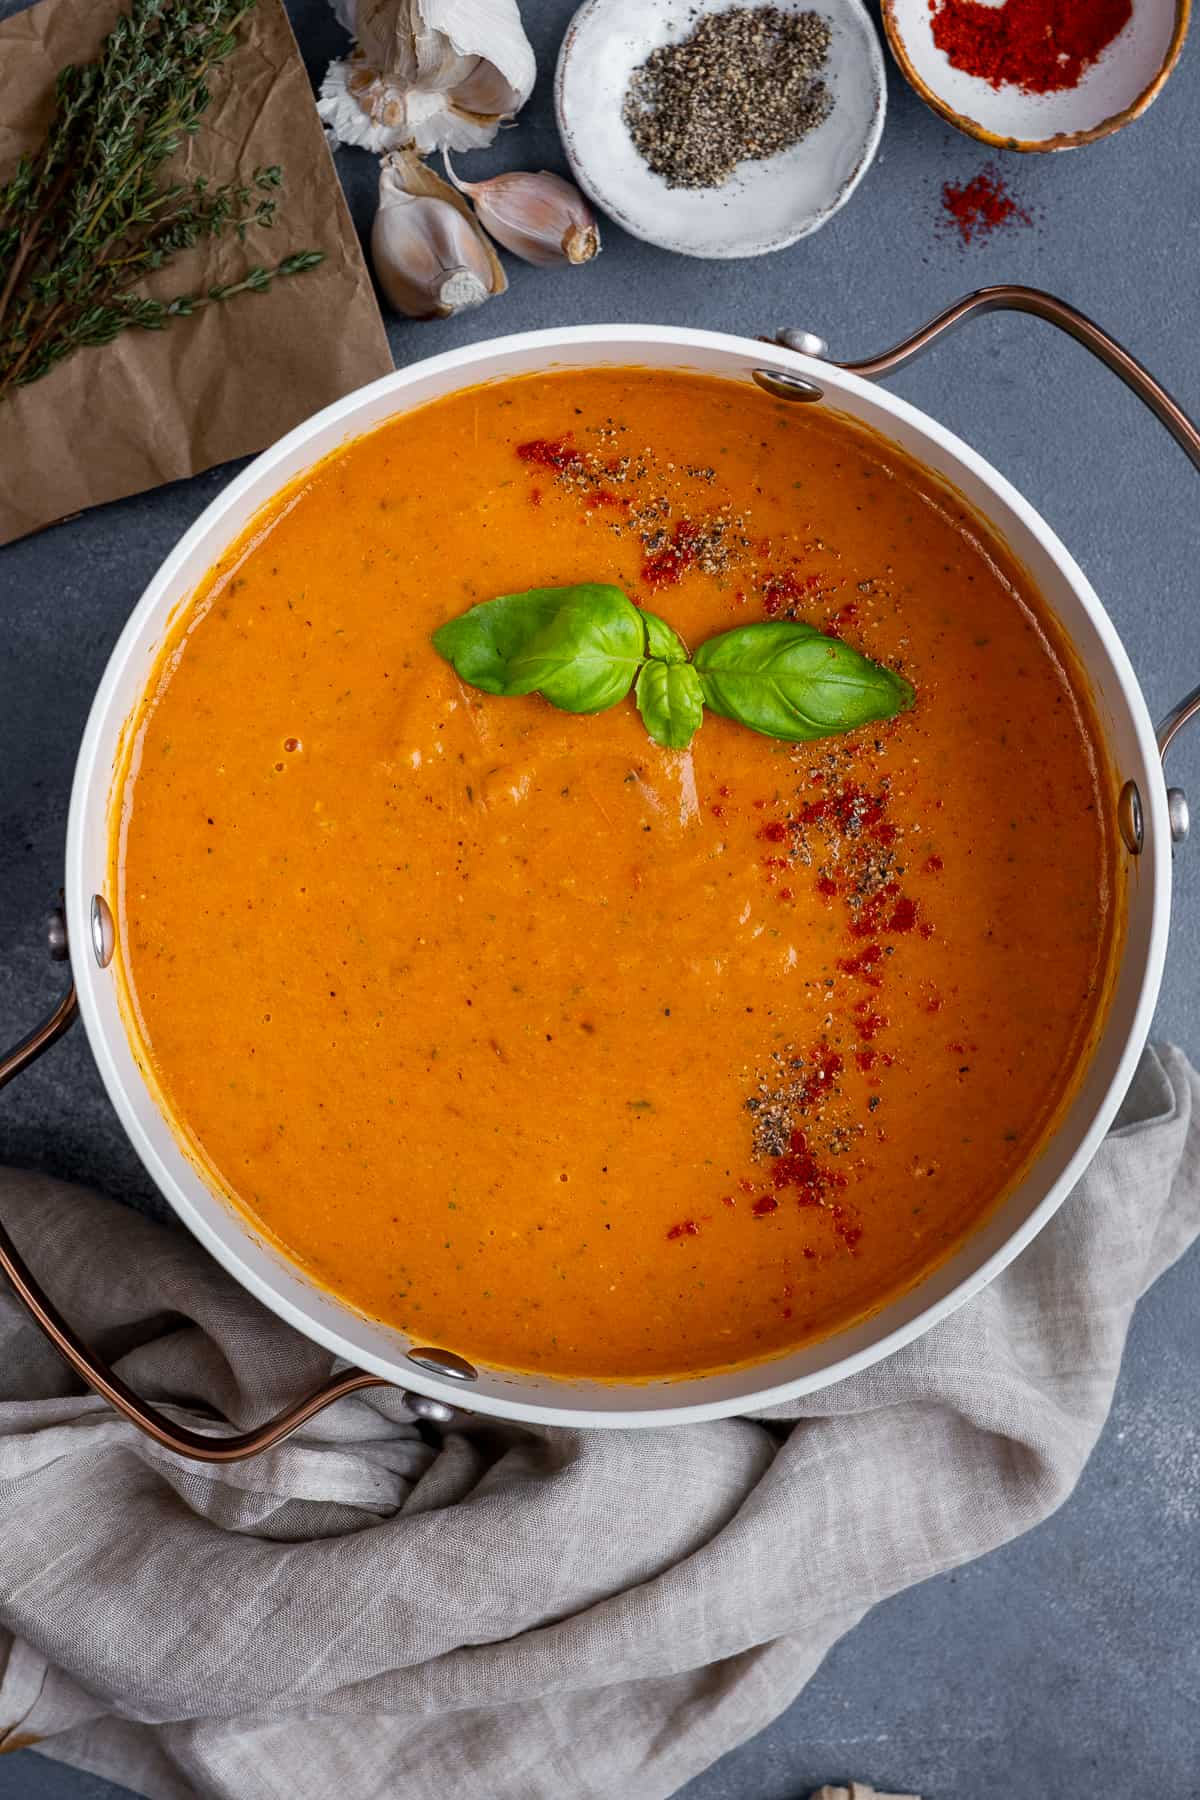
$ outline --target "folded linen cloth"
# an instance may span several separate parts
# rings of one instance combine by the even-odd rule
[[[878,1599],[999,1545],[1048,1516],[1069,1494],[1105,1420],[1135,1300],[1200,1232],[1200,1080],[1178,1050],[1147,1051],[1119,1121],[1081,1185],[1034,1245],[984,1293],[907,1349],[831,1389],[753,1418],[647,1431],[536,1429],[468,1419],[429,1441],[384,1389],[341,1402],[270,1454],[223,1469],[196,1466],[157,1449],[94,1398],[78,1395],[62,1365],[7,1295],[0,1297],[0,1747],[27,1743],[160,1800],[380,1800],[386,1795],[474,1800],[659,1800],[785,1708],[833,1644]],[[201,1405],[246,1428],[283,1406],[328,1372],[330,1358],[250,1300],[187,1236],[41,1176],[0,1176],[0,1212],[50,1291],[135,1387],[193,1417]]]

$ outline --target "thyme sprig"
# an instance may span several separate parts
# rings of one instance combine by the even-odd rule
[[[160,300],[136,291],[143,279],[198,243],[231,234],[244,241],[248,227],[270,228],[275,219],[283,172],[275,165],[256,170],[250,182],[162,182],[162,167],[198,129],[211,98],[208,77],[236,46],[238,28],[256,0],[132,0],[131,10],[118,20],[93,64],[65,67],[57,78],[53,119],[40,150],[23,158],[9,184],[0,187],[0,402],[15,388],[39,378],[78,348],[109,343],[128,327],[157,330],[206,306],[246,292],[264,292],[276,278],[299,274],[323,260],[319,250],[296,251],[271,265],[251,267],[237,280]]]

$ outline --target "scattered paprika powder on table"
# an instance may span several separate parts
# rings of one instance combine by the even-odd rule
[[[946,222],[956,231],[964,245],[988,236],[1001,227],[1032,226],[1034,216],[1014,198],[998,168],[990,162],[970,180],[958,183],[943,183],[941,199]]]
[[[990,82],[995,87],[1013,85],[1030,94],[1045,94],[1077,87],[1084,73],[1128,23],[1132,15],[1132,0],[1003,0],[1003,5],[985,4],[978,0],[930,0],[933,39],[953,66]]]

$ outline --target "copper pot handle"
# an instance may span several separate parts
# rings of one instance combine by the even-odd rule
[[[391,1385],[379,1377],[355,1369],[333,1376],[317,1390],[270,1421],[250,1431],[233,1435],[209,1436],[174,1422],[140,1397],[79,1338],[33,1277],[4,1227],[0,1223],[0,1266],[16,1293],[47,1338],[87,1386],[108,1401],[128,1421],[167,1450],[205,1463],[228,1463],[249,1457],[271,1447],[339,1398],[369,1387]],[[0,1056],[0,1090],[10,1083],[68,1030],[79,1012],[73,983],[48,1017],[9,1052]],[[454,1418],[453,1409],[424,1395],[403,1395],[414,1415],[444,1424]],[[67,956],[65,927],[60,913],[54,914],[49,925],[50,952],[59,961]]]
[[[829,359],[825,339],[808,331],[787,328],[778,332],[773,341],[805,355],[830,362],[832,366],[867,379],[883,377],[921,355],[940,338],[975,315],[998,311],[1018,311],[1038,317],[1073,338],[1123,381],[1168,430],[1200,473],[1200,430],[1152,374],[1117,341],[1081,312],[1046,291],[1018,285],[1005,284],[980,288],[952,304],[915,332],[875,357],[839,362]],[[1165,715],[1156,732],[1160,756],[1163,760],[1176,734],[1200,713],[1199,685]],[[816,383],[766,370],[755,372],[755,379],[780,398],[818,400],[822,392]],[[1167,790],[1172,838],[1177,843],[1188,834],[1187,800],[1180,789]],[[778,389],[770,382],[772,376],[782,384]]]

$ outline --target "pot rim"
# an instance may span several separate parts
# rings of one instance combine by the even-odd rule
[[[912,430],[1006,505],[1059,571],[1089,617],[1121,692],[1144,770],[1155,778],[1140,782],[1146,817],[1145,847],[1137,868],[1151,886],[1152,908],[1141,976],[1126,1038],[1102,1099],[1064,1169],[999,1246],[941,1295],[867,1345],[806,1373],[782,1380],[771,1378],[787,1357],[738,1367],[737,1374],[762,1373],[763,1386],[718,1399],[638,1406],[633,1398],[640,1387],[649,1395],[721,1379],[729,1370],[667,1382],[586,1384],[586,1393],[630,1396],[621,1410],[521,1399],[518,1388],[498,1398],[371,1351],[304,1313],[282,1288],[264,1279],[219,1235],[168,1169],[139,1121],[99,1010],[102,971],[93,957],[77,949],[72,959],[86,1035],[108,1095],[141,1161],[173,1211],[238,1284],[308,1339],[395,1385],[485,1415],[531,1424],[623,1428],[695,1423],[774,1407],[843,1380],[913,1342],[985,1288],[1042,1230],[1083,1174],[1112,1123],[1147,1039],[1163,971],[1170,911],[1171,867],[1167,801],[1150,714],[1121,639],[1082,570],[1032,504],[970,445],[911,403],[838,366],[762,340],[696,328],[615,323],[545,329],[484,340],[418,360],[330,404],[267,448],[216,495],[160,564],[117,639],[93,698],[76,763],[67,826],[65,890],[69,941],[79,947],[91,942],[84,827],[97,805],[108,818],[114,772],[102,745],[117,684],[145,629],[162,612],[161,629],[180,603],[171,590],[191,554],[261,481],[307,444],[343,424],[343,443],[360,434],[353,425],[379,397],[395,395],[399,412],[405,390],[428,378],[461,372],[466,387],[475,364],[542,351],[551,367],[555,352],[569,346],[594,347],[598,359],[628,347],[630,367],[658,346],[722,353],[746,365],[777,369],[815,381],[835,408],[838,395],[859,398]],[[1109,1018],[1088,1054],[1093,1056],[1113,1026]],[[565,1403],[580,1388],[565,1378],[560,1383]],[[481,1371],[520,1382],[519,1372]],[[553,1384],[554,1377],[532,1374],[523,1379]],[[312,457],[314,462],[336,451],[330,444]],[[936,1271],[909,1291],[917,1296]]]

